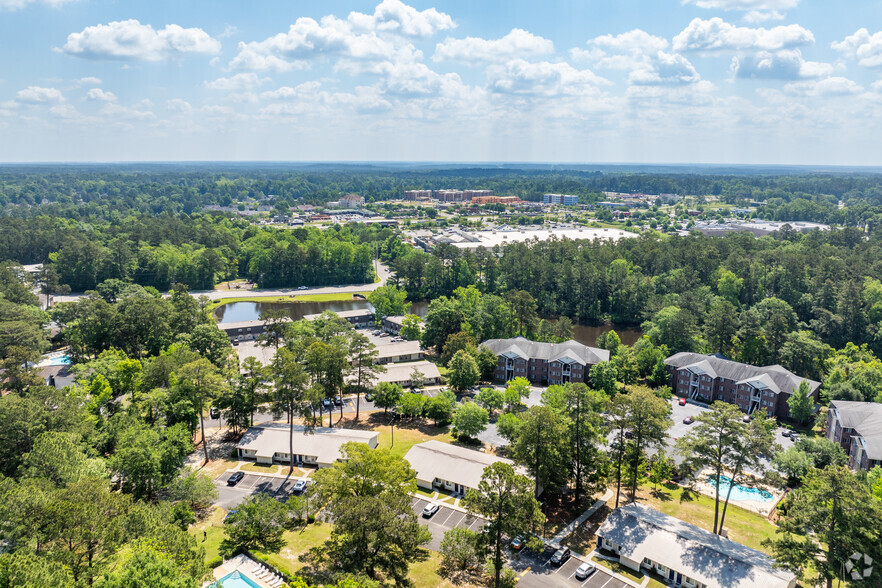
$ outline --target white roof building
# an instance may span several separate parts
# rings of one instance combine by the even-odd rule
[[[409,386],[411,374],[415,369],[423,375],[424,383],[427,385],[437,384],[441,382],[441,376],[437,367],[434,363],[427,361],[417,361],[413,362],[393,363],[385,364],[386,372],[378,374],[372,385],[375,385],[381,382],[388,382],[397,384],[403,386]]]
[[[417,485],[428,490],[440,488],[456,493],[464,493],[466,489],[477,489],[485,468],[493,463],[501,462],[513,465],[511,460],[434,440],[430,440],[413,446],[404,457],[416,472]]]
[[[378,433],[373,431],[317,427],[310,429],[296,424],[294,428],[293,449],[295,463],[299,463],[321,467],[328,467],[340,458],[340,449],[345,443],[352,442],[366,443],[370,448],[376,448],[378,441]],[[237,445],[239,459],[255,460],[259,463],[271,463],[276,462],[286,464],[290,462],[289,445],[289,425],[277,423],[266,423],[248,429]]]
[[[792,572],[774,567],[774,561],[763,553],[640,504],[630,504],[614,510],[597,532],[598,547],[617,554],[622,564],[636,571],[648,568],[668,579],[671,584],[702,588],[792,588],[796,586],[796,577]]]

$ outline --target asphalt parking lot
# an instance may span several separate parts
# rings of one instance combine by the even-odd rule
[[[292,492],[293,486],[299,478],[280,478],[246,473],[242,480],[234,486],[230,486],[226,483],[232,472],[226,472],[214,480],[218,491],[218,498],[215,504],[229,511],[237,506],[248,496],[260,493],[269,494],[280,499],[286,499]]]
[[[596,572],[586,580],[580,581],[575,578],[575,571],[583,561],[573,556],[560,567],[548,563],[555,550],[549,547],[541,554],[536,554],[526,551],[511,555],[509,563],[520,577],[518,584],[530,588],[538,588],[582,586],[586,588],[625,588],[626,584],[614,578],[599,565]],[[413,498],[413,511],[420,516],[420,522],[432,532],[432,539],[426,547],[436,551],[440,548],[440,542],[445,532],[456,527],[463,527],[479,532],[486,520],[442,505],[438,511],[429,520],[420,515],[430,500],[421,498]]]

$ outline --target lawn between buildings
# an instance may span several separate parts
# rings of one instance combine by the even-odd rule
[[[351,293],[304,294],[296,295],[260,296],[255,293],[259,291],[253,291],[251,295],[243,294],[211,301],[205,308],[210,312],[212,312],[221,306],[232,303],[241,302],[274,303],[322,302],[350,301],[355,300],[354,295],[367,296],[368,291]]]

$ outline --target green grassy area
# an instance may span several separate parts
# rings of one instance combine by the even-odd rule
[[[614,561],[609,561],[599,558],[592,559],[592,561],[637,583],[642,583],[644,576],[643,574],[637,574],[630,569]]]
[[[411,565],[408,578],[413,582],[413,588],[449,588],[454,585],[448,580],[442,578],[438,575],[437,570],[440,564],[441,557],[439,553],[430,551],[429,556],[426,560]]]
[[[314,547],[321,546],[330,536],[333,525],[317,522],[294,531],[286,531],[283,536],[286,545],[278,554],[265,554],[259,552],[255,553],[273,565],[292,574],[296,574],[303,566],[299,559],[300,555],[305,553]]]
[[[393,455],[403,457],[412,446],[418,443],[434,439],[440,441],[449,443],[454,439],[446,427],[437,427],[427,424],[418,427],[406,428],[400,428],[396,425],[394,432],[394,445],[392,445],[393,434],[388,426],[375,429],[379,432],[378,447],[390,449]]]
[[[207,310],[212,311],[223,305],[238,302],[282,303],[315,302],[348,301],[353,300],[354,293],[366,296],[369,292],[365,292],[347,293],[311,294],[295,295],[263,296],[259,296],[255,294],[247,295],[233,296],[212,301],[206,306]]]
[[[660,496],[654,496],[647,485],[638,491],[638,501],[664,513],[709,531],[713,530],[714,499],[692,492],[687,500],[682,499],[683,488],[674,484],[666,484],[661,490]],[[727,509],[724,526],[728,529],[728,538],[760,551],[768,552],[761,544],[762,540],[775,536],[775,527],[765,517],[730,504]]]
[[[222,507],[215,507],[215,510],[205,519],[191,526],[188,531],[192,535],[197,539],[197,542],[205,548],[205,555],[206,561],[210,561],[220,555],[220,545],[225,536],[222,526],[222,522],[226,512]]]

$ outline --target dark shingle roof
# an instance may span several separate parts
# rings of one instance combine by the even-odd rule
[[[778,365],[759,367],[713,356],[687,352],[681,352],[666,358],[665,364],[680,369],[694,367],[714,377],[719,377],[738,382],[757,382],[774,391],[792,394],[799,386],[802,381],[807,381],[813,394],[820,386],[820,382],[800,377]]]
[[[865,448],[869,459],[882,459],[882,404],[871,402],[864,402],[837,400],[832,400],[831,405],[838,413],[841,427],[854,429],[859,436],[863,438]]]
[[[609,360],[609,351],[586,346],[574,340],[570,340],[562,343],[533,342],[523,337],[516,337],[508,339],[493,339],[485,341],[481,344],[487,347],[497,355],[508,353],[513,353],[520,357],[527,359],[540,359],[548,361],[569,358],[583,365],[592,365]]]

